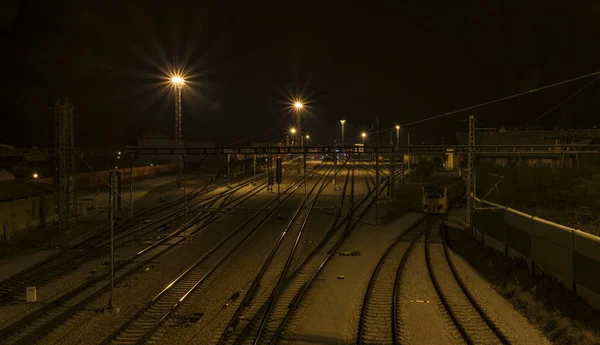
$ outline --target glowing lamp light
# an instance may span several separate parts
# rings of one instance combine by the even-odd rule
[[[340,120],[340,122],[342,125],[345,124],[346,120]]]
[[[36,179],[40,176],[36,173],[34,173],[33,176],[34,179]]]
[[[172,84],[179,86],[184,84],[184,79],[180,76],[173,76],[171,79]]]
[[[300,102],[295,102],[294,107],[297,109],[301,109],[303,108],[303,104]]]
[[[396,130],[399,130],[401,128],[399,127],[401,126],[397,125],[395,126]]]
[[[291,128],[290,131],[291,134],[295,134],[296,133],[296,129],[295,128]]]
[[[306,139],[309,139],[311,137],[308,135],[306,135]]]
[[[361,135],[362,138],[366,138],[367,134],[364,132],[362,132]]]

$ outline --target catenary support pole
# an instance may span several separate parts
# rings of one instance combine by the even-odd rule
[[[184,204],[184,208],[187,213],[188,208],[187,201],[187,195],[186,191],[187,187],[186,172],[186,155],[183,155],[183,184]]]
[[[116,175],[113,171],[112,173],[111,171],[109,181],[112,188],[109,189],[109,213],[110,235],[110,285],[109,308],[113,310],[115,306],[114,295],[114,213],[116,204],[114,195],[114,191]]]
[[[130,171],[129,191],[129,200],[130,216],[130,220],[132,220],[133,216],[133,209],[132,190],[132,186],[133,166],[133,155],[131,156]]]

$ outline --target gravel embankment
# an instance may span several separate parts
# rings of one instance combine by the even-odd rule
[[[458,320],[474,343],[479,344],[492,344],[501,345],[500,341],[486,323],[472,306],[467,298],[454,278],[445,257],[442,244],[436,243],[430,244],[430,255],[433,272],[437,280],[444,297],[454,312]]]
[[[84,282],[109,270],[109,266],[106,263],[111,259],[108,252],[102,255],[82,264],[67,275],[61,276],[43,286],[38,287],[37,292],[37,296],[38,302],[33,304],[30,303],[18,302],[2,307],[2,313],[0,313],[0,327],[5,326],[45,305],[66,292],[71,290],[84,283]],[[132,242],[124,246],[115,249],[115,260],[118,262],[130,257],[148,245],[137,244]],[[161,238],[162,234],[153,231],[139,238],[141,241]],[[171,225],[174,228],[182,224],[192,216],[190,215],[175,220]]]
[[[221,239],[256,211],[249,210],[236,210],[200,233],[192,243],[186,244],[170,252],[141,272],[129,278],[115,289],[116,301],[121,310],[120,315],[112,315],[108,313],[92,313],[85,311],[78,313],[67,322],[46,337],[43,343],[51,344],[55,342],[62,344],[77,343],[96,343],[107,336],[162,290],[169,282]],[[248,202],[258,208],[270,200],[272,196],[258,195]],[[88,309],[101,308],[107,306],[108,294],[104,294],[88,307]]]
[[[401,343],[414,345],[427,344],[464,344],[463,340],[444,308],[435,290],[427,269],[423,243],[416,243],[410,253],[402,275],[399,296],[400,323],[401,327],[399,331]]]
[[[392,240],[396,236],[405,228],[419,219],[420,215],[411,213],[407,214],[391,224],[375,227],[369,224],[374,222],[374,210],[370,210],[365,217],[364,223],[360,223],[349,238],[342,245],[341,250],[360,251],[360,256],[336,256],[326,267],[289,323],[284,339],[293,339],[293,344],[336,343],[341,344],[354,343],[356,338],[359,316],[366,287],[371,274],[380,257]],[[337,278],[343,275],[343,279]]]
[[[176,325],[177,319],[196,312],[204,313],[204,317],[199,323],[190,325],[182,324],[177,327],[166,328],[165,333],[158,341],[162,344],[181,344],[189,341],[193,344],[207,344],[216,342],[235,311],[237,303],[226,309],[222,308],[235,292],[240,291],[238,302],[242,299],[252,281],[260,269],[280,233],[285,227],[294,210],[302,200],[301,196],[293,197],[282,206],[281,213],[283,220],[273,217],[263,225],[241,249],[221,267],[218,274],[214,275],[202,288],[195,293],[185,306],[180,309],[171,324]]]
[[[536,327],[529,322],[530,321],[512,307],[511,303],[498,294],[494,288],[474,269],[461,257],[450,250],[450,256],[459,275],[475,299],[491,319],[508,338],[514,345],[522,344],[541,345],[547,345],[551,344],[549,340],[538,331]]]

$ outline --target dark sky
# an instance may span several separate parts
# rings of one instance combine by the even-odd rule
[[[281,136],[291,119],[284,105],[288,96],[303,91],[309,105],[303,123],[316,140],[325,143],[338,135],[340,118],[347,118],[346,138],[354,138],[359,128],[369,126],[378,115],[383,129],[398,121],[405,123],[600,70],[600,4],[596,1],[462,1],[446,3],[416,1],[358,2],[319,2],[283,1],[261,2],[195,1],[191,2],[165,1],[4,0],[0,18],[3,64],[0,142],[20,146],[52,146],[54,116],[49,109],[58,97],[68,97],[75,105],[76,146],[98,147],[126,144],[143,132],[157,130],[174,135],[173,94],[161,84],[170,67],[186,68],[188,81],[183,97],[184,135],[189,138],[227,143],[265,132]],[[544,113],[589,81],[582,81],[409,128],[419,138],[449,136],[466,127],[465,119],[472,113],[486,126],[518,126]],[[547,126],[583,127],[595,125],[600,101],[600,81],[596,82],[561,107],[533,124]]]

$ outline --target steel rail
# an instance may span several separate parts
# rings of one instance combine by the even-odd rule
[[[231,250],[214,265],[207,274],[203,275],[201,279],[195,282],[191,288],[180,298],[176,304],[170,307],[168,311],[147,330],[133,343],[138,344],[142,343],[148,340],[165,321],[180,307],[181,303],[213,273],[248,239],[251,234],[269,219],[283,202],[287,201],[300,187],[306,181],[302,179],[288,186],[283,192],[284,198],[281,204],[269,210],[270,205],[278,201],[275,197],[261,209],[255,213],[240,225],[226,237],[213,247],[205,254],[169,284],[145,306],[114,332],[106,338],[101,344],[108,344],[114,341],[118,336],[132,325],[134,321],[141,317],[147,311],[162,297],[166,295],[178,282],[182,280],[197,267],[203,263],[216,251],[242,230],[253,220],[266,210],[270,211],[261,219],[259,223],[252,228],[247,235],[242,238]],[[293,189],[292,193],[287,192]]]
[[[370,300],[373,296],[373,290],[379,275],[390,254],[397,246],[408,234],[412,230],[421,224],[426,218],[425,217],[413,224],[396,237],[383,253],[370,277],[364,297],[359,320],[359,324],[357,338],[357,344],[369,344],[364,341],[366,330],[366,320],[368,312]],[[424,230],[418,233],[411,241],[409,247],[403,252],[400,267],[412,248],[423,232]],[[392,296],[393,299],[395,296],[396,284],[396,280],[395,278]],[[394,345],[398,344],[398,343],[394,336],[390,334]],[[392,322],[392,333],[394,333],[394,327],[396,323]],[[392,309],[397,305],[392,299]],[[395,316],[393,312],[391,316]]]
[[[154,248],[173,239],[174,243],[169,244],[165,249],[154,254],[137,265],[131,270],[126,272],[114,280],[117,284],[131,274],[135,273],[138,267],[153,261],[158,257],[168,252],[186,238],[178,236],[192,227],[198,222],[205,221],[202,225],[195,228],[192,232],[197,232],[205,228],[211,222],[206,219],[215,215],[210,213],[203,218],[201,214],[182,226],[176,231],[120,263],[116,265],[115,271],[118,271],[133,263],[139,257]],[[105,272],[79,286],[39,309],[16,322],[2,329],[0,335],[0,339],[4,339],[24,328],[35,320],[50,312],[53,309],[62,305],[66,301],[75,297],[79,294],[99,283],[105,280],[110,272]],[[29,344],[37,340],[63,321],[69,317],[86,304],[103,293],[109,288],[108,284],[103,286],[39,328],[33,330],[17,341],[13,344]],[[250,197],[262,189],[262,185],[247,192],[242,199],[235,200],[240,204],[244,202]]]

